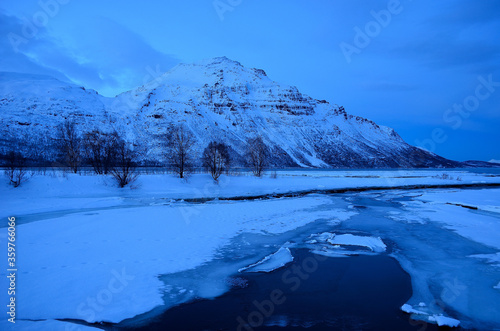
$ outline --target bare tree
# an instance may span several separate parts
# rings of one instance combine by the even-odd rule
[[[184,178],[186,172],[188,172],[192,165],[192,152],[193,146],[195,142],[194,138],[190,131],[186,130],[183,126],[176,126],[172,128],[167,137],[167,157],[169,160],[170,164],[178,174],[180,178]]]
[[[27,176],[26,159],[20,152],[10,151],[6,156],[6,169],[5,173],[8,179],[10,184],[16,187],[20,186],[22,182],[26,179]]]
[[[116,132],[110,133],[104,133],[96,129],[90,132],[84,133],[83,146],[87,162],[92,166],[96,174],[107,174],[111,168],[111,164],[116,157],[116,145],[118,141],[118,135]]]
[[[269,154],[268,148],[265,144],[260,136],[255,138],[251,139],[247,142],[247,161],[251,168],[255,176],[261,177],[264,171],[265,166],[267,165]]]
[[[223,143],[212,141],[205,149],[203,153],[203,164],[216,182],[220,176],[226,169],[229,165],[230,160],[229,155],[229,150],[228,146]]]
[[[67,120],[57,128],[57,148],[61,156],[61,160],[64,165],[70,168],[72,172],[77,173],[82,160],[81,153],[82,155],[82,144],[81,139],[77,131],[75,122],[69,121]]]
[[[110,173],[117,182],[121,188],[133,182],[137,179],[138,175],[136,171],[136,161],[137,155],[134,151],[130,146],[131,144],[127,143],[124,139],[118,138],[115,145],[116,153],[114,158],[111,164]]]

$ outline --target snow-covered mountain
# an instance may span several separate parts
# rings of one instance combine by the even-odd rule
[[[246,68],[239,63],[224,57],[220,57],[193,64],[181,64],[147,84],[112,98],[102,97],[92,90],[59,81],[50,77],[0,72],[0,123],[3,137],[17,133],[47,143],[55,136],[55,127],[66,119],[73,119],[83,132],[96,128],[103,130],[115,129],[125,133],[127,138],[146,148],[145,161],[164,161],[160,137],[174,124],[183,124],[196,136],[198,153],[212,140],[221,140],[232,146],[234,163],[242,165],[248,139],[260,135],[272,151],[272,164],[278,166],[301,166],[357,168],[372,167],[453,167],[459,164],[408,144],[391,128],[380,126],[369,120],[346,113],[343,107],[301,94],[296,87],[279,84],[271,80],[263,70]]]

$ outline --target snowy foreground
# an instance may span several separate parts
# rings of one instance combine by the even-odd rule
[[[2,220],[14,215],[17,220],[17,252],[16,325],[11,329],[85,330],[90,328],[55,319],[74,319],[93,323],[103,321],[116,323],[141,315],[137,322],[171,307],[196,298],[212,298],[229,291],[233,278],[246,272],[270,272],[293,261],[292,248],[307,248],[317,254],[339,258],[351,255],[391,254],[412,277],[413,297],[400,308],[413,318],[440,325],[473,327],[481,329],[500,329],[500,188],[468,188],[408,189],[412,185],[439,185],[500,183],[500,177],[457,171],[428,171],[294,171],[278,173],[278,178],[241,176],[224,176],[217,186],[205,175],[193,175],[186,182],[168,175],[144,175],[130,188],[118,189],[107,177],[68,175],[36,176],[17,189],[0,184]],[[305,191],[368,187],[388,187],[404,186],[404,189],[328,194],[314,193],[301,196],[263,199],[192,201],[192,198],[225,198]],[[7,257],[0,259],[0,299],[4,308],[8,302]],[[7,247],[7,229],[4,221],[0,233],[0,247]],[[12,328],[5,316],[0,322],[0,330]]]

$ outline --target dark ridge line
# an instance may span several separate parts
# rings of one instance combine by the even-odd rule
[[[276,198],[285,198],[302,197],[309,194],[335,194],[351,192],[379,191],[388,190],[399,190],[404,189],[408,190],[423,189],[455,188],[485,188],[500,187],[500,183],[472,183],[470,184],[432,184],[428,185],[424,184],[418,185],[408,185],[387,187],[379,186],[367,187],[349,188],[327,189],[317,189],[297,191],[293,192],[276,193],[248,196],[222,197],[175,199],[170,199],[171,201],[176,202],[183,201],[189,203],[202,203],[214,201],[241,201],[264,200]]]
[[[461,204],[453,203],[446,202],[448,203],[445,204],[450,205],[457,206],[468,209],[474,210],[478,210],[478,207]]]

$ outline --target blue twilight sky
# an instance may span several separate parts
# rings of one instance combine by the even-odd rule
[[[112,96],[140,85],[180,62],[190,62],[218,56],[226,56],[247,66],[265,69],[271,79],[284,84],[295,85],[303,93],[344,106],[349,113],[366,117],[380,124],[392,127],[410,144],[419,145],[445,157],[457,160],[500,160],[500,1],[494,0],[381,0],[364,1],[356,0],[226,0],[140,1],[12,0],[0,2],[0,71],[11,71],[47,74],[95,89],[105,96]]]

